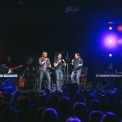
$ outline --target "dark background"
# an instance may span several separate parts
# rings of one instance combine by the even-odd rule
[[[89,67],[89,69],[92,69],[91,72],[99,66],[103,66],[104,67],[106,63],[110,60],[107,53],[113,53],[113,61],[117,68],[121,71],[121,62],[122,56],[121,51],[122,53],[121,47],[115,51],[111,50],[106,50],[101,48],[100,43],[102,33],[108,29],[108,22],[113,22],[121,25],[122,15],[121,17],[122,9],[122,4],[121,0],[89,0],[1,0],[0,3],[0,62],[3,64],[9,54],[16,63],[16,65],[22,64],[26,65],[26,62],[29,57],[33,57],[36,63],[38,62],[38,59],[41,55],[42,51],[47,50],[52,63],[56,52],[62,52],[64,57],[66,57],[68,52],[69,58],[70,59],[74,57],[74,52],[79,52],[84,61],[84,66]],[[72,12],[66,13],[65,10],[67,6],[79,6],[79,12]]]

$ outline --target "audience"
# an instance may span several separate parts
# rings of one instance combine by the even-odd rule
[[[96,90],[90,91],[80,91],[75,93],[69,94],[71,93],[62,93],[58,92],[52,93],[46,91],[43,93],[25,92],[18,90],[13,93],[5,93],[1,91],[0,92],[0,122],[9,122],[7,121],[16,122],[122,122],[122,95],[119,93],[111,91],[94,91]]]

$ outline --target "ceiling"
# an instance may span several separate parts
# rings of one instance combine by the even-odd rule
[[[121,18],[122,6],[122,1],[120,0],[77,0],[1,0],[0,3],[0,20],[3,21],[24,21],[48,21],[71,21],[76,22],[80,21],[85,22],[90,22],[90,21],[94,22],[98,18],[104,19],[106,21],[112,20],[114,21],[116,20],[121,21],[122,17]],[[79,11],[75,12],[71,11],[66,13],[65,11],[67,6],[72,8],[72,11],[74,7],[78,7],[79,9]]]

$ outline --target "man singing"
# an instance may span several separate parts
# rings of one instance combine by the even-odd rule
[[[67,66],[66,65],[66,61],[65,63],[64,59],[62,59],[62,54],[60,53],[58,53],[56,58],[54,60],[54,65],[56,76],[56,80],[57,90],[60,91],[61,91],[61,86],[63,79],[63,67]]]
[[[48,84],[48,89],[51,90],[51,81],[50,74],[48,68],[52,68],[51,67],[50,59],[47,57],[48,55],[46,51],[45,50],[42,54],[42,57],[39,58],[39,69],[40,73],[39,76],[40,74],[39,80],[40,78],[39,86],[39,90],[41,90],[42,84],[42,82],[44,75],[46,76]]]
[[[72,83],[78,83],[79,86],[81,72],[81,69],[83,65],[83,61],[80,57],[80,54],[79,53],[75,53],[74,59],[72,59],[72,63],[71,63],[73,66],[73,70],[71,74],[71,79]],[[76,77],[76,78],[75,79],[75,77]]]

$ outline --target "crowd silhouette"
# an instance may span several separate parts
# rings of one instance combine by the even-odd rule
[[[95,91],[97,90],[89,91],[79,91],[72,93],[68,91],[60,92],[50,93],[50,91],[46,91],[43,93],[36,93],[32,91],[23,91],[17,90],[13,93],[8,93],[0,92],[0,122],[9,122],[7,121],[16,122],[122,122],[121,118],[122,116],[122,98],[121,93],[119,93],[115,91]]]

